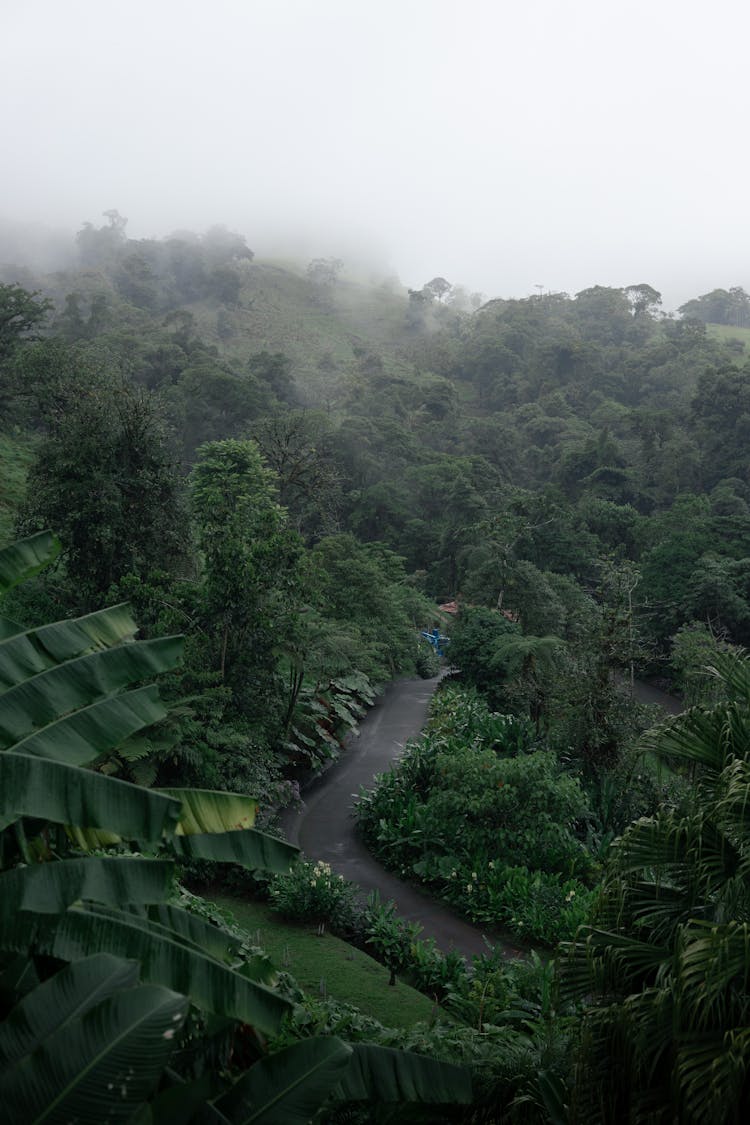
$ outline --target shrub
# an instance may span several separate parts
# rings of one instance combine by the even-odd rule
[[[440,659],[434,649],[427,642],[421,641],[418,646],[415,661],[415,667],[418,675],[424,679],[429,679],[437,676],[440,670]]]
[[[276,877],[271,884],[269,890],[271,907],[284,917],[293,920],[307,920],[315,922],[321,928],[327,924],[338,932],[349,932],[354,924],[356,909],[354,900],[355,886],[340,875],[335,875],[328,864],[321,861],[314,863],[300,860],[287,873]]]
[[[421,931],[421,926],[417,923],[410,923],[398,917],[395,912],[396,908],[392,901],[382,905],[376,892],[369,897],[363,921],[363,931],[366,944],[371,947],[376,958],[382,962],[390,971],[389,985],[396,985],[396,973],[410,966],[412,949]]]
[[[416,875],[478,923],[506,927],[520,936],[550,943],[572,936],[586,914],[590,896],[584,883],[594,872],[594,861],[578,834],[584,831],[591,816],[578,778],[565,771],[552,750],[541,748],[528,722],[491,713],[475,693],[450,687],[438,697],[426,736],[409,747],[395,769],[379,778],[374,791],[361,795],[357,812],[364,837],[385,864],[405,875]]]

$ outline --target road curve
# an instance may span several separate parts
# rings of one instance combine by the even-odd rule
[[[418,735],[426,721],[430,701],[439,679],[401,679],[391,683],[360,725],[359,735],[347,739],[345,752],[337,763],[311,785],[301,808],[284,810],[280,820],[288,839],[300,847],[309,858],[328,862],[334,871],[355,883],[366,892],[378,890],[382,901],[393,900],[400,916],[421,925],[424,937],[432,937],[443,951],[454,949],[468,956],[487,952],[488,944],[499,946],[506,957],[523,956],[525,951],[497,935],[485,934],[454,913],[443,903],[384,869],[363,844],[356,831],[353,808],[360,787],[370,788],[376,775],[385,772],[401,755],[407,741]],[[639,701],[660,705],[667,713],[678,713],[682,708],[680,701],[649,685],[636,681],[635,696]]]
[[[676,715],[682,713],[685,709],[685,703],[675,696],[665,692],[651,684],[644,681],[636,680],[633,687],[633,697],[640,703],[658,706],[668,715]]]
[[[440,679],[403,679],[392,682],[360,725],[359,737],[349,737],[342,758],[307,790],[301,810],[285,810],[280,819],[289,841],[299,846],[309,858],[328,862],[334,871],[357,884],[366,892],[378,890],[382,901],[393,900],[401,918],[419,923],[423,929],[422,938],[432,937],[443,951],[454,949],[467,956],[486,953],[489,945],[499,945],[506,957],[522,956],[524,951],[487,932],[487,936],[455,914],[441,902],[386,871],[370,853],[357,835],[352,811],[360,786],[371,787],[375,776],[385,771],[402,753],[407,740],[418,735],[426,721],[430,700]]]

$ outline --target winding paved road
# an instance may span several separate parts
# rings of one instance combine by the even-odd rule
[[[455,949],[468,956],[487,952],[488,945],[500,945],[508,957],[521,956],[523,951],[488,933],[486,942],[481,931],[450,911],[444,904],[385,870],[370,853],[358,837],[352,813],[355,798],[361,786],[370,787],[376,775],[386,771],[400,756],[408,739],[415,737],[425,724],[430,700],[439,680],[405,679],[392,682],[360,725],[360,736],[347,739],[347,748],[341,759],[308,789],[302,810],[286,810],[281,819],[289,841],[301,847],[308,857],[330,863],[333,870],[359,885],[366,892],[378,890],[382,901],[393,900],[401,917],[419,923],[423,929],[422,938],[432,937],[443,951]]]
[[[432,937],[443,951],[455,949],[467,956],[487,952],[488,944],[500,946],[505,957],[523,956],[524,950],[498,935],[484,934],[448,909],[444,904],[385,870],[366,848],[357,835],[352,810],[360,787],[371,787],[374,777],[387,770],[393,761],[399,758],[408,739],[415,737],[425,724],[430,700],[440,679],[404,679],[392,682],[361,724],[359,736],[348,738],[345,752],[337,763],[310,786],[301,809],[286,809],[280,819],[290,842],[300,846],[308,857],[330,863],[334,871],[357,884],[365,891],[378,890],[382,901],[393,900],[400,915],[407,920],[419,922],[423,929],[422,937]],[[635,694],[639,702],[655,703],[671,713],[681,710],[679,701],[648,685],[637,683]]]

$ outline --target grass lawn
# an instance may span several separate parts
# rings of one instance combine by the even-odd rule
[[[266,904],[203,891],[204,898],[231,912],[239,925],[249,933],[253,942],[265,950],[278,968],[283,968],[293,975],[302,989],[314,996],[321,995],[322,989],[333,999],[351,1004],[388,1027],[410,1027],[417,1022],[429,1020],[435,1006],[429,999],[400,980],[394,988],[388,985],[389,971],[366,954],[331,934],[318,935],[312,924],[285,922],[270,911]]]

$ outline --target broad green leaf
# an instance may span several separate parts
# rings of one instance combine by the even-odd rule
[[[0,910],[20,910],[51,914],[59,914],[79,900],[90,899],[113,904],[163,902],[168,894],[174,866],[170,861],[121,857],[93,857],[71,859],[16,868],[0,874]]]
[[[139,962],[141,979],[160,984],[190,997],[197,1006],[205,1010],[250,1024],[267,1034],[276,1031],[283,1016],[290,1008],[290,1004],[268,988],[249,980],[203,952],[186,946],[178,935],[163,936],[134,915],[88,905],[71,907],[61,916],[35,915],[22,912],[0,916],[0,949],[21,952],[31,949],[69,962],[101,950]]]
[[[65,831],[70,841],[80,850],[87,853],[116,846],[122,844],[123,840],[120,835],[100,829],[80,828],[75,826],[65,825]]]
[[[60,544],[50,531],[43,531],[25,539],[16,542],[0,550],[0,594],[5,593],[17,584],[33,577],[53,561],[60,552]]]
[[[551,1125],[569,1125],[570,1120],[569,1111],[570,1107],[567,1103],[568,1090],[565,1081],[559,1075],[547,1070],[542,1070],[538,1077],[538,1087],[549,1121]]]
[[[97,1125],[104,1121],[113,1125],[126,1124],[154,1087],[175,1046],[175,1036],[181,1027],[189,1007],[185,997],[150,984],[128,989],[102,1001],[79,1019],[63,1025],[34,1051],[0,1076],[0,1102],[5,1108],[7,1125],[61,1125],[68,1122]]]
[[[223,962],[236,964],[237,957],[242,945],[242,941],[221,927],[206,921],[187,910],[173,904],[154,904],[145,910],[141,907],[130,907],[129,912],[135,914],[146,927],[172,940],[178,939]],[[264,952],[249,957],[245,956],[238,970],[246,979],[268,985],[274,985],[278,975],[276,968]]]
[[[160,701],[157,686],[149,685],[102,700],[86,708],[74,712],[31,734],[14,745],[14,751],[60,761],[79,766],[88,764],[119,745],[134,733],[163,719],[168,712]]]
[[[340,1079],[352,1055],[352,1047],[337,1038],[313,1037],[270,1055],[255,1064],[242,1076],[228,1093],[216,1101],[216,1107],[235,1125],[307,1125]]]
[[[77,618],[62,620],[36,628],[33,633],[39,644],[58,662],[71,659],[91,649],[102,650],[132,639],[138,631],[138,626],[134,620],[129,603],[121,603]]]
[[[28,993],[0,1025],[0,1072],[8,1065],[20,1059],[61,1027],[78,1018],[108,996],[138,984],[138,966],[132,961],[127,961],[102,953],[85,958],[67,966]]]
[[[445,1063],[410,1052],[367,1044],[354,1044],[352,1055],[337,1088],[336,1095],[345,1100],[362,1100],[388,1102],[471,1103],[472,1089],[470,1074],[466,1068]]]
[[[0,641],[4,641],[11,637],[24,632],[24,626],[4,616],[0,616]]]
[[[255,830],[246,830],[190,835],[176,835],[169,841],[175,853],[184,858],[199,859],[237,863],[251,870],[260,869],[279,874],[287,873],[292,863],[299,855],[299,848]]]
[[[253,828],[258,803],[256,799],[243,795],[213,790],[182,788],[164,788],[157,791],[173,797],[181,802],[182,806],[176,834],[220,833],[232,830]]]
[[[148,910],[142,903],[128,904],[121,909],[98,901],[85,904],[87,910],[94,913],[99,917],[116,921],[126,918],[129,925],[167,941],[176,941],[199,953],[204,953],[224,964],[231,964],[236,960],[228,955],[227,935],[216,927],[212,927],[178,907],[172,907],[171,912],[160,915],[154,912],[157,908],[150,904]],[[205,930],[215,929],[216,939]]]
[[[241,940],[220,927],[212,924],[186,910],[171,904],[156,904],[149,907],[147,914],[150,922],[158,924],[184,940],[188,941],[218,960],[229,962],[235,958],[242,944]]]
[[[206,1073],[195,1081],[176,1084],[162,1091],[150,1102],[151,1120],[157,1125],[193,1125],[199,1112],[198,1121],[220,1123],[225,1120],[208,1104],[208,1100],[215,1092],[216,1080],[212,1073]],[[141,1125],[137,1120],[133,1125]],[[206,1110],[211,1114],[206,1116]]]
[[[126,782],[58,762],[7,751],[0,754],[0,815],[15,814],[85,827],[102,828],[119,834],[124,838],[147,842],[159,841],[164,833],[171,831],[179,813],[179,804],[167,796],[146,790]]]
[[[137,630],[128,606],[123,604],[74,619],[59,621],[53,624],[27,630],[0,643],[0,688],[6,689],[61,663],[73,659],[93,650],[106,649],[134,636]]]
[[[173,668],[182,654],[183,640],[179,636],[125,644],[112,649],[83,656],[47,670],[9,689],[0,696],[0,749],[9,746],[42,727],[78,708],[84,707],[133,683]]]

